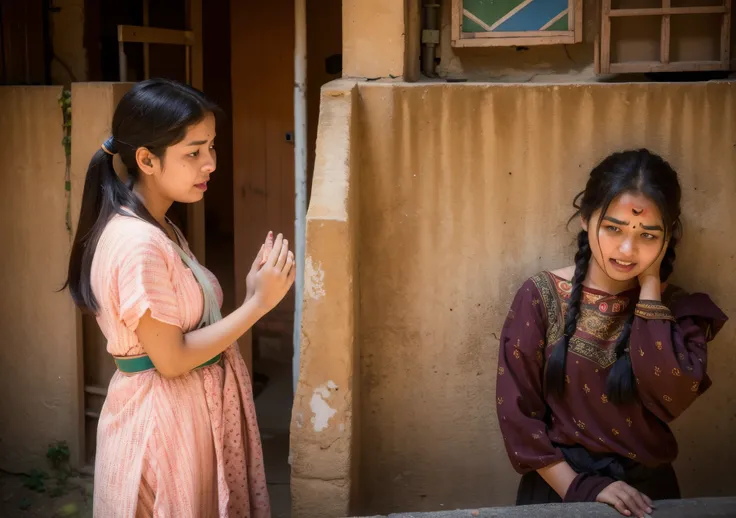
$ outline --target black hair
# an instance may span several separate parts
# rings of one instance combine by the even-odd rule
[[[202,121],[209,114],[220,116],[220,109],[201,92],[187,85],[167,79],[151,79],[136,84],[122,98],[115,111],[112,122],[112,135],[92,157],[85,180],[80,216],[71,250],[66,284],[75,303],[85,312],[96,314],[99,307],[91,286],[91,267],[97,244],[106,225],[115,214],[129,215],[123,209],[128,209],[138,217],[161,229],[161,227],[132,190],[140,175],[136,158],[136,151],[143,146],[162,160],[167,148],[178,143],[184,138],[189,127]],[[113,157],[118,153],[127,170],[127,183],[123,183],[113,167]]]
[[[662,215],[665,233],[665,242],[669,240],[660,271],[660,278],[664,283],[673,271],[676,245],[681,236],[680,208],[681,190],[676,171],[662,158],[646,149],[640,149],[614,153],[606,158],[592,170],[584,191],[576,196],[573,203],[576,212],[570,220],[580,217],[589,223],[594,212],[600,209],[602,218],[615,198],[625,193],[639,193],[653,201]],[[597,229],[582,230],[577,237],[578,250],[575,256],[575,271],[572,281],[572,288],[564,324],[564,336],[554,348],[547,363],[545,378],[545,389],[561,396],[565,390],[565,374],[567,354],[570,340],[575,332],[581,304],[583,284],[591,257],[589,235],[598,235],[600,220]],[[636,397],[636,385],[629,352],[629,338],[634,317],[633,310],[615,343],[616,360],[607,378],[606,391],[610,400],[617,404],[632,402]]]

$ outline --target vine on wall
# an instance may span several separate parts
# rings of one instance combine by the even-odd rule
[[[70,238],[72,235],[71,212],[71,179],[70,175],[71,163],[71,90],[64,89],[59,97],[59,105],[62,111],[63,119],[63,128],[64,136],[61,142],[65,151],[65,174],[64,183],[66,203],[66,225]]]

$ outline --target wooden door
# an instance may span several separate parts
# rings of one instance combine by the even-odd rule
[[[293,0],[274,0],[266,2],[246,2],[231,0],[231,32],[233,124],[235,270],[236,302],[245,297],[244,279],[256,253],[268,230],[283,233],[293,244],[294,232],[294,200],[293,91],[294,7]],[[271,337],[272,350],[261,349],[260,353],[274,355],[288,360],[291,356],[294,302],[293,290],[283,302],[254,328],[255,339]],[[241,348],[251,368],[251,337],[241,339]]]

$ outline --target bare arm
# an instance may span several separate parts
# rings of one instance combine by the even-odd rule
[[[539,469],[537,471],[542,478],[549,484],[562,499],[564,499],[570,485],[577,476],[577,474],[570,466],[565,460]]]
[[[232,313],[217,323],[184,334],[180,328],[154,319],[148,310],[140,320],[136,333],[141,343],[161,375],[167,378],[173,378],[184,374],[204,363],[225,350],[254,325],[266,312],[255,303],[253,297]]]
[[[178,327],[157,320],[151,316],[150,310],[141,318],[136,329],[136,333],[143,347],[160,374],[167,378],[177,377],[186,373],[224,351],[246,332],[281,300],[293,283],[295,275],[293,252],[288,251],[288,242],[279,235],[273,249],[263,267],[256,273],[254,294],[235,311],[220,321],[200,329],[185,333]]]

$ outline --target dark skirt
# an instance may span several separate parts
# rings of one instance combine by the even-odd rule
[[[662,465],[655,468],[648,468],[627,458],[612,454],[598,454],[592,453],[579,446],[572,447],[557,445],[563,452],[567,461],[576,473],[589,473],[609,477],[616,480],[622,480],[653,500],[681,499],[678,481],[674,470],[671,464]],[[517,493],[516,505],[528,505],[550,503],[561,503],[562,499],[546,482],[537,472],[533,471],[522,476]]]

